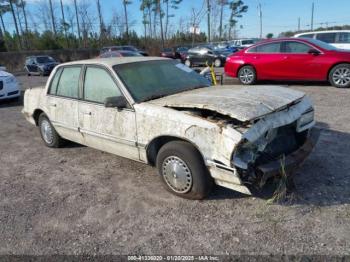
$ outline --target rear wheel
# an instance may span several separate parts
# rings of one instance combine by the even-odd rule
[[[38,121],[40,133],[43,140],[46,146],[54,148],[58,148],[64,144],[64,140],[60,137],[52,125],[46,114],[42,113],[39,117],[39,121]]]
[[[210,193],[213,182],[208,170],[199,152],[189,143],[182,141],[174,141],[166,144],[161,148],[157,156],[157,167],[162,180],[168,191],[169,191],[178,196],[189,199],[203,199]]]
[[[241,83],[245,85],[251,85],[255,84],[256,80],[256,73],[255,69],[251,66],[244,66],[239,70],[238,75],[238,77]]]
[[[192,65],[191,61],[188,59],[185,60],[185,65],[189,67],[193,66]]]
[[[329,75],[329,80],[332,85],[338,88],[349,88],[350,86],[350,64],[340,64],[332,68]]]

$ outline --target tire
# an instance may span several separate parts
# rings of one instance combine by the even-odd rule
[[[192,65],[191,61],[188,59],[186,59],[184,63],[186,66],[191,67]]]
[[[214,66],[217,67],[221,67],[222,63],[220,59],[215,59],[214,62]]]
[[[51,148],[57,148],[61,147],[64,143],[64,141],[58,134],[52,125],[46,114],[42,113],[39,117],[38,125],[41,136],[46,146],[50,147]],[[46,131],[43,130],[47,129],[46,130]]]
[[[244,66],[239,70],[238,74],[238,78],[240,82],[244,85],[252,85],[256,83],[256,79],[257,79],[256,75],[256,71],[255,71],[254,67],[250,66]]]
[[[167,190],[176,195],[188,199],[197,199],[197,200],[205,198],[210,192],[213,184],[213,180],[210,175],[198,150],[188,143],[183,141],[173,141],[162,146],[158,153],[156,163],[161,179]],[[175,166],[178,171],[177,174],[172,170]]]
[[[350,64],[340,64],[333,67],[329,74],[329,82],[330,82],[332,86],[339,88],[349,88],[350,86]]]

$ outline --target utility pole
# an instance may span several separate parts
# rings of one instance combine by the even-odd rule
[[[263,35],[262,30],[262,12],[261,3],[259,3],[258,6],[258,13],[260,20],[260,39],[262,39],[262,33]]]
[[[298,30],[299,32],[301,28],[300,27],[300,16],[298,19]]]
[[[207,0],[207,20],[208,26],[207,24],[208,28],[208,37],[207,42],[210,43],[211,39],[210,24],[210,12],[211,14],[210,10],[211,12],[210,7],[210,0]]]
[[[312,6],[311,21],[311,32],[313,30],[314,18],[314,3],[313,1]]]

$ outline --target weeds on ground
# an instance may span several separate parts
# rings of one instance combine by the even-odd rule
[[[267,204],[279,203],[284,201],[285,199],[286,201],[287,191],[288,180],[287,175],[285,169],[285,156],[283,156],[280,161],[281,167],[281,171],[280,178],[279,178],[277,186],[271,198],[267,200]]]

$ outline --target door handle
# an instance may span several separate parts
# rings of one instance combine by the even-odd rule
[[[54,107],[58,106],[54,103],[50,103],[49,106]]]
[[[83,112],[83,115],[86,115],[91,116],[93,114],[90,112]]]
[[[283,59],[286,60],[290,58],[288,56],[284,56]]]

